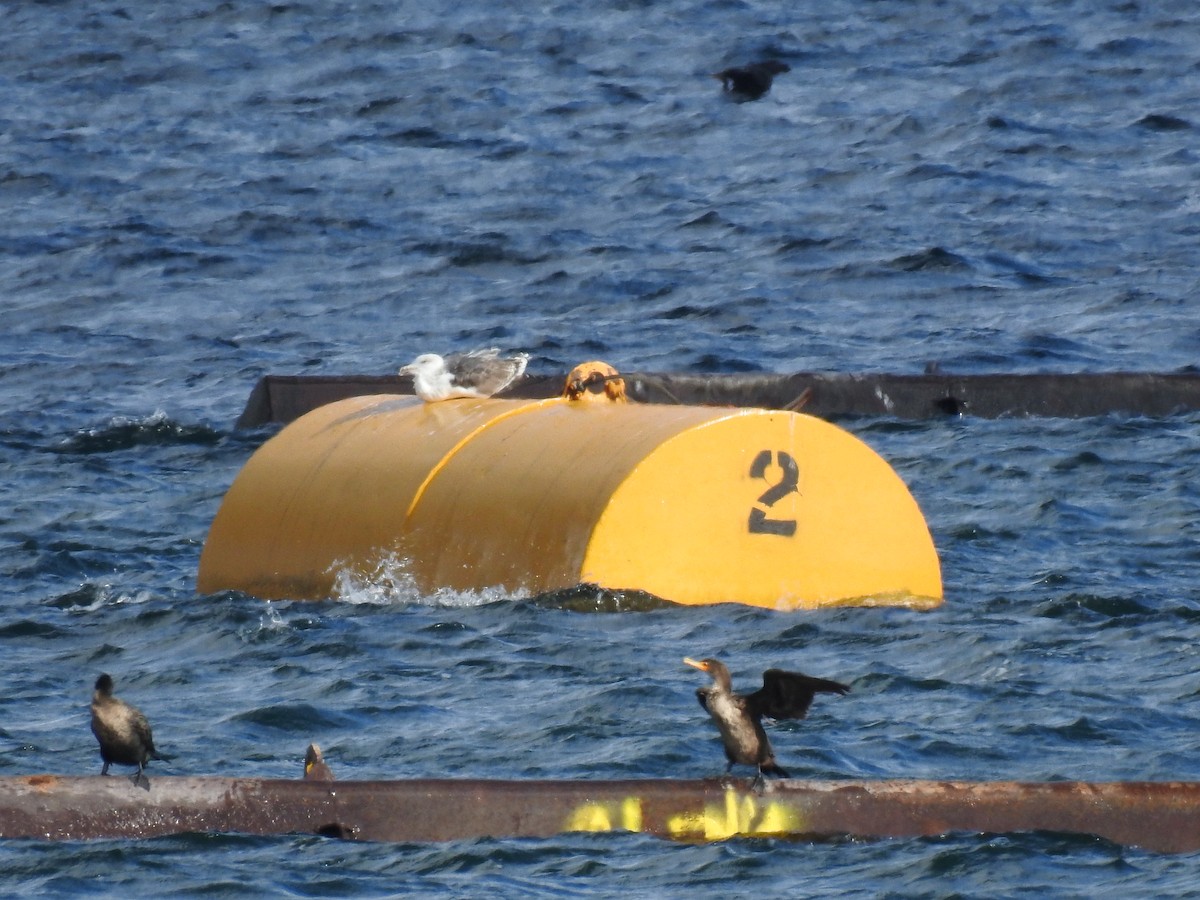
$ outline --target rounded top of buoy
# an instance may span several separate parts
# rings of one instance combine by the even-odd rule
[[[202,593],[233,589],[265,597],[320,598],[337,595],[340,582],[402,577],[422,591],[498,589],[533,594],[590,583],[611,590],[637,590],[685,605],[732,602],[783,610],[847,604],[929,607],[942,598],[939,560],[927,526],[913,496],[887,462],[854,435],[820,419],[794,412],[621,402],[621,378],[610,366],[598,362],[577,368],[567,388],[578,400],[561,397],[536,401],[481,399],[435,404],[393,395],[351,398],[320,407],[295,421],[255,452],[229,490],[209,533],[196,582]]]

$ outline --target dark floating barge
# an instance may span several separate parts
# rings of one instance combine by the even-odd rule
[[[924,419],[963,415],[985,418],[1034,416],[1074,418],[1116,414],[1159,417],[1200,410],[1200,372],[1170,373],[1119,373],[954,375],[937,372],[917,375],[816,373],[707,375],[623,373],[628,398],[636,402],[800,410],[823,419],[850,416],[889,416],[904,419]],[[267,376],[257,383],[236,426],[251,428],[273,423],[287,423],[324,404],[360,395],[412,393],[408,376]],[[566,374],[529,376],[503,396],[511,398],[539,399],[561,395]]]
[[[409,842],[546,837],[573,832],[638,832],[686,842],[772,837],[807,840],[893,838],[968,833],[1054,832],[1089,835],[1155,852],[1200,851],[1200,783],[1043,783],[888,780],[772,781],[759,793],[748,779],[572,781],[445,780],[353,781],[151,776],[148,791],[123,778],[38,776],[0,778],[0,837],[53,840],[145,838],[185,833],[316,834],[347,840]]]

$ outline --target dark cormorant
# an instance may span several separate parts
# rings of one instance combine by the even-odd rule
[[[319,745],[312,743],[307,747],[305,760],[303,780],[334,781],[335,777],[331,769],[325,761]]]
[[[790,66],[775,59],[739,67],[733,67],[714,73],[714,77],[722,81],[724,91],[739,101],[757,100],[770,90],[775,75],[790,71]]]
[[[709,674],[715,684],[697,689],[697,698],[716,723],[721,734],[728,763],[726,771],[730,771],[735,763],[756,766],[758,770],[756,781],[761,781],[764,772],[786,778],[789,774],[776,764],[773,752],[761,721],[764,716],[776,719],[803,719],[815,695],[822,692],[846,694],[851,688],[838,682],[771,668],[764,672],[762,688],[744,696],[733,692],[730,674],[726,666],[714,658],[698,660],[684,658],[685,663]]]
[[[145,716],[136,708],[113,696],[113,680],[109,674],[103,674],[96,680],[91,705],[91,729],[98,741],[103,762],[101,775],[107,775],[110,764],[137,765],[137,772],[131,778],[135,785],[149,789],[149,781],[142,772],[149,759],[168,760],[172,758],[157,751],[154,746],[151,728]]]

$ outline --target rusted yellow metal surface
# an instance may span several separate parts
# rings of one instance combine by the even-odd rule
[[[683,604],[734,602],[783,609],[854,603],[930,606],[942,598],[939,561],[924,519],[910,492],[889,465],[857,438],[819,419],[789,412],[548,399],[537,401],[485,399],[424,403],[408,397],[370,396],[328,404],[297,420],[260,448],[239,474],[216,516],[201,558],[198,586],[203,593],[235,588],[265,598],[316,599],[334,595],[339,572],[369,579],[382,560],[398,560],[419,590],[500,588],[533,594],[589,583],[617,590],[641,590]],[[616,380],[595,383],[606,391]]]

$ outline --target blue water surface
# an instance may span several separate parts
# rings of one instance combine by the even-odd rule
[[[85,708],[100,670],[150,715],[170,773],[295,777],[307,742],[319,741],[340,778],[666,778],[716,774],[724,763],[681,656],[721,655],[742,684],[771,664],[849,681],[855,690],[773,730],[780,761],[800,778],[1199,779],[1200,417],[840,422],[893,463],[924,509],[942,559],[947,602],[934,612],[852,609],[786,615],[740,606],[595,611],[492,591],[422,595],[400,581],[363,585],[338,602],[263,602],[238,594],[196,595],[198,553],[225,489],[269,431],[236,432],[231,425],[261,374],[388,373],[421,351],[497,346],[531,353],[531,371],[557,372],[596,357],[628,370],[685,372],[920,371],[930,361],[951,372],[1180,371],[1197,363],[1200,214],[1200,8],[1192,2],[898,0],[787,5],[749,0],[550,2],[56,2],[8,4],[0,40],[0,492],[0,775],[99,771]],[[1158,855],[1080,835],[985,835],[820,844],[743,840],[689,847],[638,835],[574,835],[422,845],[353,844],[306,836],[186,835],[155,840],[0,844],[0,893],[57,896],[411,896],[1182,896],[1200,891],[1200,855]],[[769,56],[792,66],[761,101],[727,102],[712,71]]]

